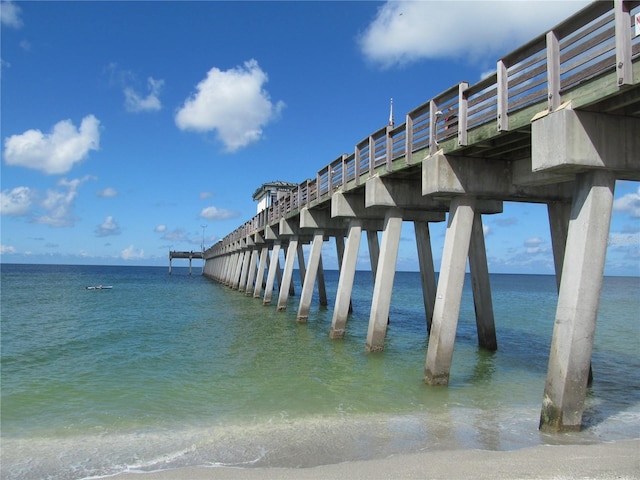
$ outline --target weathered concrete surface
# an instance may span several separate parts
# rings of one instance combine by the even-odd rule
[[[619,116],[583,111],[577,111],[565,108],[542,117],[532,122],[532,168],[533,172],[578,173],[594,168],[615,170],[617,179],[640,180],[640,119],[633,117]]]
[[[271,303],[272,297],[277,271],[279,268],[279,255],[281,247],[281,240],[275,240],[274,242],[270,260],[263,300],[263,305],[270,305]]]
[[[389,314],[399,244],[402,225],[402,214],[400,209],[389,209],[386,215],[384,228],[376,273],[365,349],[369,352],[383,351]]]
[[[476,198],[468,196],[458,196],[451,201],[451,210],[446,233],[433,317],[425,365],[424,379],[427,384],[434,385],[447,385],[448,383],[463,286],[467,259],[475,210]]]
[[[293,235],[289,240],[288,246],[286,252],[284,269],[282,277],[282,283],[280,284],[279,295],[277,305],[277,311],[285,311],[287,303],[291,285],[296,255],[297,255],[298,239],[298,235]]]
[[[299,305],[297,316],[297,321],[301,323],[306,323],[308,319],[311,303],[313,291],[315,284],[317,275],[321,262],[321,253],[324,240],[324,232],[321,230],[316,230],[311,246],[308,263],[305,274]]]
[[[459,195],[472,195],[479,199],[507,201],[519,201],[531,203],[553,201],[570,201],[573,191],[572,185],[563,182],[540,186],[524,185],[519,185],[513,182],[513,162],[447,155],[439,153],[424,159],[422,167],[422,193],[427,196],[442,197],[451,197]],[[482,213],[499,213],[490,211],[489,204],[485,207],[478,204],[476,208]]]
[[[497,342],[489,276],[481,214],[476,211],[473,220],[469,249],[469,262],[473,294],[479,347],[493,351],[497,350]]]
[[[330,338],[335,339],[343,338],[346,324],[351,302],[351,297],[362,231],[362,220],[354,218],[350,220],[348,234],[340,270],[340,274],[336,296],[336,300],[332,320],[332,324],[330,332]]]
[[[580,430],[589,373],[598,308],[602,284],[605,258],[612,208],[615,183],[615,173],[609,171],[596,170],[578,175],[575,198],[572,207],[567,237],[567,245],[563,267],[542,409],[539,428],[546,431]]]

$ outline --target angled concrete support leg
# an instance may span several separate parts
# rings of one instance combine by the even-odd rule
[[[328,304],[324,274],[322,259],[322,256],[320,256],[319,261],[318,270],[317,274],[318,286],[319,304],[322,306],[327,306]]]
[[[557,287],[559,291],[561,281],[561,277],[566,245],[571,209],[571,205],[567,203],[551,202],[547,204],[553,253]]]
[[[268,248],[266,245],[262,247],[256,277],[255,286],[253,294],[254,298],[260,298],[261,296],[263,286],[265,270],[266,268],[269,253],[268,252]]]
[[[343,269],[342,268],[344,258],[345,246],[345,241],[343,236],[339,236],[335,238],[336,243],[336,247],[339,266],[339,270]],[[351,300],[349,301],[348,314],[353,312]]]
[[[563,266],[546,382],[539,429],[546,431],[564,431],[579,430],[581,426],[598,308],[602,285],[605,257],[610,225],[615,179],[615,174],[601,169],[577,175],[576,192],[573,202],[567,237],[566,250]]]
[[[309,257],[308,265],[306,269],[297,317],[297,321],[300,323],[306,323],[308,319],[313,291],[320,262],[323,242],[323,231],[316,231],[312,242]]]
[[[402,225],[402,214],[400,209],[390,209],[385,216],[385,222],[375,281],[366,344],[366,351],[375,352],[383,350],[387,327],[398,251]]]
[[[281,247],[281,241],[275,241],[273,247],[269,264],[269,268],[267,278],[263,300],[263,305],[270,305],[274,288],[276,274],[279,269],[279,254]]]
[[[233,277],[231,284],[231,287],[236,291],[239,287],[240,278],[244,257],[244,252],[238,252]]]
[[[224,282],[223,280],[224,285],[229,286],[231,283],[233,276],[233,271],[235,270],[235,266],[237,255],[237,251],[228,255],[225,264],[225,269]]]
[[[378,234],[376,230],[366,230],[371,265],[371,269],[374,281],[375,281],[378,265],[378,261],[380,254],[380,248],[379,243]]]
[[[330,338],[334,339],[343,338],[351,302],[351,297],[362,231],[362,221],[354,218],[350,220],[347,240],[341,265],[335,305],[334,309],[330,334]]]
[[[284,270],[282,280],[280,287],[279,296],[277,306],[277,311],[282,311],[286,310],[287,301],[291,290],[293,271],[295,260],[297,254],[298,240],[298,236],[294,236],[289,240],[289,244],[286,253]]]
[[[559,292],[561,281],[561,277],[566,246],[568,227],[571,211],[571,204],[558,202],[549,202],[547,205],[548,211],[553,252],[557,286]],[[592,367],[590,366],[588,378],[588,385],[591,385],[593,381],[593,374]]]
[[[463,287],[471,234],[474,216],[475,198],[466,196],[452,198],[439,277],[431,332],[429,339],[425,365],[424,381],[430,385],[444,385],[448,384]]]
[[[306,275],[306,263],[305,261],[302,242],[298,241],[297,252],[298,264],[300,279],[300,283],[302,287],[304,284],[304,279]]]
[[[257,261],[258,251],[255,247],[251,252],[251,255],[249,263],[249,268],[248,275],[245,292],[246,295],[249,296],[253,293],[256,273]]]
[[[497,343],[493,308],[492,303],[490,283],[485,247],[484,236],[481,214],[476,212],[474,216],[469,251],[469,262],[475,310],[479,347],[493,351],[497,350]]]
[[[239,280],[238,289],[243,292],[246,290],[247,281],[249,270],[249,264],[251,253],[248,249],[247,251],[243,252],[243,258],[242,262],[240,278]]]
[[[436,294],[436,282],[429,228],[428,222],[420,221],[415,221],[414,223],[421,282],[426,320],[427,332],[430,332]]]

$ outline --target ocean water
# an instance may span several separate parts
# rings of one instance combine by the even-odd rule
[[[191,276],[186,268],[139,267],[1,265],[1,479],[78,479],[175,468],[193,465],[255,467],[305,467],[426,450],[461,449],[512,450],[544,443],[592,443],[640,437],[640,278],[605,277],[593,355],[594,384],[589,390],[582,432],[554,435],[540,433],[538,425],[557,297],[554,276],[491,275],[491,282],[499,351],[489,352],[478,349],[473,304],[469,285],[465,285],[449,387],[425,386],[422,378],[428,340],[418,273],[397,273],[384,353],[367,355],[364,350],[372,288],[371,272],[357,272],[353,296],[353,311],[344,340],[332,341],[328,337],[338,272],[325,272],[330,308],[319,306],[315,297],[308,324],[296,323],[298,296],[290,297],[285,313],[203,277],[196,265]],[[111,290],[86,290],[86,285],[113,285]]]

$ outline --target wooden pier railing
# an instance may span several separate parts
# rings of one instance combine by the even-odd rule
[[[363,184],[371,176],[397,172],[420,163],[428,155],[437,152],[463,154],[468,157],[522,158],[530,149],[530,140],[527,134],[533,117],[544,110],[553,111],[570,100],[574,109],[584,108],[605,98],[621,95],[640,75],[637,61],[640,56],[640,36],[634,36],[634,16],[640,12],[640,1],[595,1],[547,33],[539,36],[499,60],[495,73],[472,85],[466,82],[460,82],[409,112],[404,123],[396,127],[386,126],[374,132],[355,145],[354,153],[342,155],[318,171],[314,178],[302,182],[287,196],[275,202],[268,210],[257,215],[204,252],[204,259],[221,254],[225,247],[299,211],[303,206],[313,206],[329,200],[335,190],[349,191]]]

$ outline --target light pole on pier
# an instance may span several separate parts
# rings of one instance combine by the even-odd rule
[[[202,244],[201,246],[203,254],[204,252],[204,233],[207,226],[208,225],[205,224],[201,225],[202,229]]]

